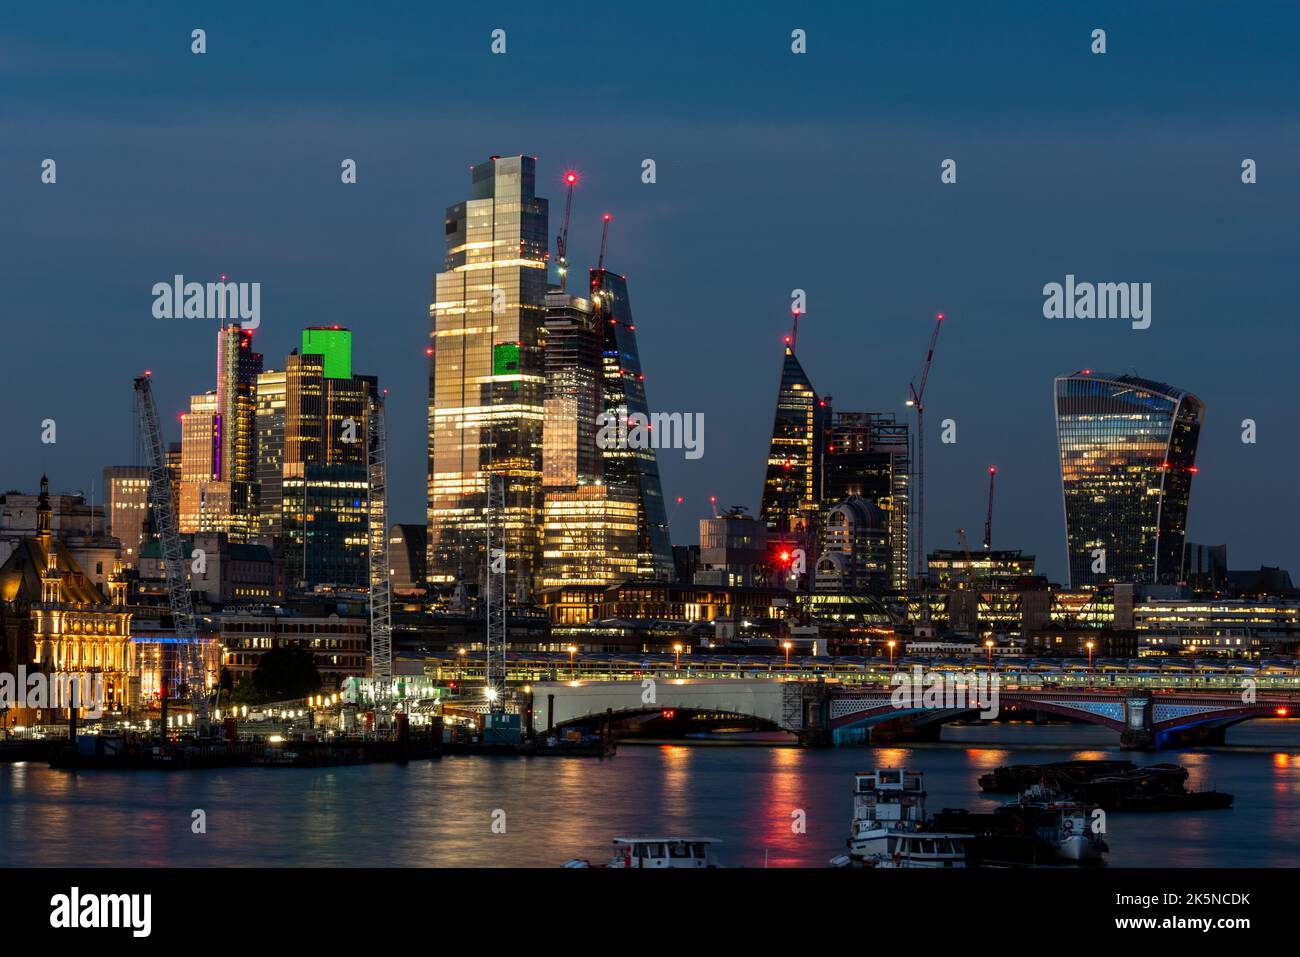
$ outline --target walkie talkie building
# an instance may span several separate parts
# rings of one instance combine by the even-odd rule
[[[1071,587],[1118,582],[1147,583],[1176,581],[1180,571],[1192,477],[1196,473],[1195,454],[1205,408],[1196,396],[1168,385],[1128,375],[1112,376],[1085,371],[1055,379],[1054,392]]]

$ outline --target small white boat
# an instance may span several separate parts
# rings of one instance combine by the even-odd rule
[[[634,838],[618,837],[613,840],[615,852],[608,864],[592,865],[589,861],[578,859],[566,861],[562,866],[566,868],[587,868],[591,867],[664,869],[669,868],[713,868],[719,866],[712,856],[711,847],[722,842],[713,838],[687,837],[662,837]]]
[[[965,867],[970,834],[928,831],[922,773],[901,769],[879,769],[874,771],[858,773],[855,777],[854,804],[847,866],[839,856],[831,862],[835,866],[934,868]]]

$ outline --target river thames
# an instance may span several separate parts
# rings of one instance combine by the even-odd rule
[[[1260,720],[1232,729],[1226,747],[1138,754],[1118,752],[1114,734],[1093,727],[1004,725],[949,727],[942,743],[870,749],[813,750],[782,747],[624,745],[608,759],[449,757],[433,761],[325,769],[241,769],[188,772],[55,771],[42,764],[0,764],[0,864],[7,866],[242,866],[551,867],[576,857],[605,861],[613,836],[701,836],[721,839],[717,857],[724,866],[820,867],[845,849],[854,772],[880,765],[924,771],[930,813],[947,806],[986,810],[1011,798],[980,794],[977,775],[998,765],[1121,756],[1140,764],[1171,762],[1189,767],[1189,787],[1234,793],[1233,809],[1198,813],[1108,815],[1109,867],[1300,866],[1300,721]],[[207,833],[192,833],[193,811],[205,811]],[[791,826],[802,815],[806,833]]]

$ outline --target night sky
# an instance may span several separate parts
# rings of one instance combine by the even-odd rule
[[[6,344],[0,352],[0,405],[9,432],[0,461],[0,487],[34,491],[43,470],[57,491],[98,489],[103,465],[135,463],[131,378],[148,366],[174,441],[187,395],[214,387],[216,320],[154,320],[150,287],[173,276],[262,282],[262,324],[256,339],[269,367],[281,368],[303,325],[340,323],[355,330],[355,371],[376,374],[389,390],[391,518],[424,522],[428,307],[432,275],[441,268],[443,208],[468,196],[468,167],[494,154],[534,154],[557,233],[566,168],[580,171],[569,257],[579,277],[596,257],[601,213],[613,213],[607,265],[627,275],[651,409],[705,413],[705,456],[660,453],[666,499],[687,498],[672,524],[675,543],[693,543],[709,497],[757,510],[792,289],[808,291],[798,355],[814,383],[839,409],[897,411],[921,365],[936,310],[947,314],[928,390],[928,546],[955,546],[957,525],[980,538],[989,463],[1000,469],[993,544],[1036,552],[1045,573],[1063,579],[1066,553],[1051,400],[1052,377],[1084,368],[1135,373],[1196,392],[1208,406],[1188,527],[1190,541],[1229,544],[1230,565],[1300,567],[1300,526],[1292,503],[1300,457],[1295,438],[1295,302],[1300,10],[1292,4],[851,4],[641,4],[303,3],[133,4],[7,4],[0,8],[0,279]],[[1073,273],[1080,281],[1153,283],[1151,329],[1105,320],[1045,320],[1042,287]],[[340,184],[342,159],[358,160],[358,185]],[[957,420],[957,444],[938,443],[941,419]],[[940,161],[957,159],[957,184],[940,184]],[[1258,161],[1258,184],[1241,184],[1242,159]],[[57,160],[57,185],[39,182],[44,158]],[[1242,419],[1258,422],[1258,444],[1240,442]],[[792,29],[807,30],[808,53],[791,54]],[[494,28],[507,30],[507,54],[489,53]],[[207,30],[207,54],[190,53],[193,28]],[[1107,30],[1107,54],[1092,55],[1090,32]],[[41,420],[57,420],[57,444],[41,443]],[[642,159],[656,160],[658,183],[641,183]]]

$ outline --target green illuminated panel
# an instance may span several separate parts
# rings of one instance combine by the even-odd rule
[[[516,342],[495,345],[493,351],[493,375],[501,375],[519,372],[520,347]]]
[[[351,330],[335,327],[333,328],[308,328],[303,330],[301,351],[303,355],[319,355],[323,357],[324,377],[334,379],[348,379],[352,378]]]

